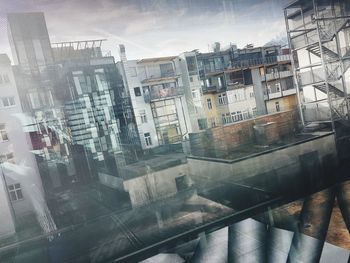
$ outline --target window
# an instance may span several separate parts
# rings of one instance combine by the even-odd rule
[[[23,196],[21,187],[19,183],[11,185],[10,186],[9,184],[8,189],[11,201],[14,201],[23,200]]]
[[[4,83],[3,82],[3,79],[1,75],[0,76],[0,84]]]
[[[8,137],[5,124],[0,124],[0,142],[8,141]]]
[[[211,83],[211,79],[206,79],[206,86],[209,87],[210,87],[212,82]]]
[[[146,146],[151,146],[152,144],[150,133],[145,133],[144,135]]]
[[[216,127],[216,119],[214,117],[210,119],[211,125],[211,127]]]
[[[252,110],[254,116],[258,115],[257,114],[257,108],[255,106]]]
[[[203,130],[208,128],[207,125],[207,119],[205,118],[201,118],[203,119],[198,119],[198,123],[200,131],[201,130]]]
[[[208,97],[207,102],[208,109],[212,109],[212,103],[210,97],[209,99]]]
[[[225,93],[218,95],[219,100],[219,104],[222,105],[223,104],[227,104],[227,98]]]
[[[11,97],[5,97],[1,98],[2,106],[5,107],[9,107],[15,105],[15,100],[13,96]]]
[[[281,88],[279,87],[281,87],[280,83],[276,83],[276,91],[279,92],[280,92]]]
[[[139,111],[141,120],[142,123],[147,123],[147,118],[145,110],[141,110]]]
[[[190,82],[193,82],[193,77],[191,75],[190,80]]]
[[[136,87],[135,86],[134,91],[135,96],[141,96],[141,92],[140,87]]]
[[[197,92],[194,90],[192,90],[192,97],[195,98],[197,97]]]
[[[222,78],[220,77],[219,76],[218,81],[219,87],[222,87]]]
[[[244,111],[243,114],[243,119],[249,119],[250,118],[249,113],[248,111]]]
[[[174,75],[174,71],[172,63],[167,63],[165,64],[160,64],[161,77],[173,76]]]
[[[254,98],[254,92],[250,92],[250,98]]]
[[[243,120],[243,115],[241,111],[236,111],[238,112],[232,112],[231,115],[233,122],[235,122]]]
[[[275,102],[275,107],[277,112],[281,111],[280,110],[280,106],[279,102]]]
[[[223,123],[225,124],[233,122],[232,121],[232,117],[231,119],[230,113],[225,113],[227,114],[222,114]]]
[[[192,57],[186,57],[187,67],[188,70],[190,75],[193,74],[197,73],[197,69],[196,60],[195,56],[190,56]]]

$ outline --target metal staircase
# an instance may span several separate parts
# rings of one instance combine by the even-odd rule
[[[328,42],[333,41],[337,34],[345,27],[346,27],[350,20],[349,18],[336,18],[335,16],[335,19],[329,20],[323,20],[320,24],[319,32],[320,38],[322,42]],[[332,13],[329,13],[322,15],[318,18],[322,18],[326,19],[333,16],[333,14]]]
[[[328,84],[328,87],[330,95],[333,96],[331,95],[338,97],[343,97],[345,96],[344,91],[342,91],[334,86],[330,84]],[[327,90],[326,83],[321,83],[323,84],[316,84],[312,86],[325,94],[327,94]]]
[[[346,83],[344,75],[350,68],[350,51],[348,41],[344,35],[348,35],[348,29],[350,26],[350,15],[349,11],[343,8],[345,3],[319,0],[312,1],[311,22],[305,22],[305,19],[308,14],[301,12],[300,15],[288,16],[288,10],[285,10],[285,14],[289,40],[291,45],[292,53],[299,57],[299,61],[294,61],[298,83],[298,90],[303,93],[299,98],[301,116],[304,126],[315,123],[332,123],[332,129],[335,129],[334,121],[343,121],[348,124],[348,105]],[[313,98],[310,92],[305,98],[305,88],[314,87],[315,96]],[[310,55],[300,59],[300,52],[295,53],[303,48]],[[310,6],[307,6],[306,2],[300,2],[302,6],[301,9],[310,10]],[[324,94],[321,99],[316,97],[316,90]],[[295,12],[294,6],[292,4],[291,12]],[[319,58],[320,62],[315,62],[315,57]],[[296,21],[303,21],[301,26]],[[314,36],[311,40],[309,36]],[[288,21],[292,21],[291,25]]]
[[[335,52],[324,46],[322,46],[322,50],[323,54],[329,58],[330,59],[339,59],[339,55]],[[306,49],[308,50],[308,51],[313,54],[321,58],[321,52],[319,44],[317,43],[318,44],[314,44]]]

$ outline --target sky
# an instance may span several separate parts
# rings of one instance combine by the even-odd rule
[[[207,52],[214,42],[220,42],[223,47],[233,43],[243,47],[248,44],[260,46],[274,39],[285,37],[286,33],[283,15],[283,7],[291,0],[0,0],[0,53],[10,53],[6,27],[6,13],[17,12],[44,12],[51,42],[56,42],[92,39],[107,39],[102,46],[103,51],[110,51],[119,61],[118,44],[125,44],[128,59],[137,59],[162,56],[177,55],[182,52],[197,49],[203,52]]]

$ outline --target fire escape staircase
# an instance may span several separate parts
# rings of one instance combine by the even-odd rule
[[[324,46],[322,46],[322,50],[324,55],[325,55],[327,59],[339,59],[339,58],[338,54]],[[321,52],[320,47],[318,43],[317,43],[306,49],[309,51],[309,52],[321,58]]]
[[[331,20],[327,22],[326,21],[322,22],[325,24],[321,25],[320,33],[320,37],[323,43],[324,42],[328,42],[332,41],[335,37],[337,33],[338,33],[344,28],[347,26],[350,20],[350,19],[346,18],[340,18],[336,19],[336,18],[333,20]]]
[[[313,87],[325,94],[327,94],[327,83],[328,85],[328,90],[331,101],[330,110],[333,120],[341,123],[345,126],[350,128],[350,123],[348,111],[349,101],[346,97],[344,91],[331,83],[340,80],[345,73],[350,67],[350,49],[342,56],[336,52],[325,46],[327,42],[333,41],[336,35],[343,29],[349,25],[349,18],[339,19],[327,22],[323,21],[324,25],[321,25],[320,33],[321,45],[318,43],[311,44],[307,49],[310,53],[320,58],[321,58],[321,51],[326,65],[327,77],[324,83],[314,84]]]
[[[344,92],[334,86],[330,84],[328,84],[328,88],[329,88],[330,95],[334,95],[339,97],[343,97],[345,96]],[[323,83],[319,84],[313,85],[313,87],[326,94],[327,94],[327,90],[326,85],[325,83]]]

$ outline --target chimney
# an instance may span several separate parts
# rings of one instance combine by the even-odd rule
[[[220,52],[220,43],[219,42],[215,42],[213,45],[213,51],[216,52]]]

